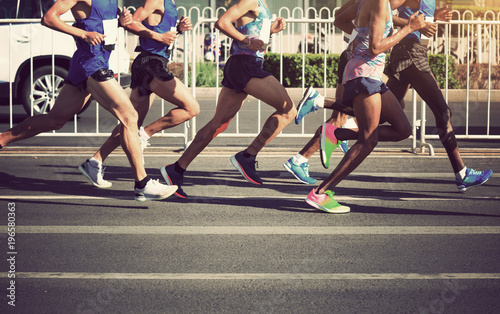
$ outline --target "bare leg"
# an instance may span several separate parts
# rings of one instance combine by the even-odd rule
[[[98,103],[111,113],[121,122],[120,131],[120,140],[123,148],[132,167],[136,181],[142,181],[147,175],[143,165],[142,154],[138,134],[138,114],[126,94],[116,80],[110,80],[103,82],[99,82],[90,77],[87,82],[87,88]]]
[[[130,99],[132,103],[138,114],[138,125],[142,125],[144,118],[145,118],[154,99],[155,95],[153,94],[146,96],[140,96],[137,87],[131,91]],[[111,135],[94,155],[93,157],[99,161],[103,162],[121,143],[120,137],[121,124],[116,126]]]
[[[338,165],[328,178],[320,184],[315,193],[322,193],[334,187],[356,168],[367,157],[377,144],[379,140],[384,141],[395,141],[407,138],[411,133],[411,127],[398,101],[390,91],[388,91],[382,95],[376,94],[369,96],[361,94],[355,97],[354,102],[354,109],[357,119],[359,130],[358,141],[352,146]],[[381,114],[383,114],[391,125],[389,126],[378,126]],[[336,134],[343,130],[337,130]]]
[[[261,79],[257,78],[251,78],[244,90],[249,94],[277,109],[265,122],[262,130],[246,150],[248,154],[255,156],[259,153],[261,149],[279,134],[294,118],[296,114],[296,110],[293,103],[285,89],[274,76],[269,76]]]
[[[247,96],[247,93],[237,93],[233,90],[225,87],[222,87],[219,97],[215,114],[213,118],[201,129],[197,133],[193,141],[184,152],[177,162],[181,168],[186,169],[189,165],[203,150],[212,140],[218,134],[226,129],[230,121],[240,109]]]
[[[354,98],[354,110],[358,119],[359,133],[358,141],[352,146],[334,170],[325,181],[322,182],[316,190],[316,193],[321,194],[334,187],[357,167],[371,152],[378,143],[378,125],[381,108],[381,94],[375,94],[370,96],[361,94]]]
[[[5,146],[13,142],[29,138],[41,133],[60,129],[73,116],[79,112],[90,96],[88,92],[81,92],[76,86],[65,84],[60,93],[53,108],[48,114],[29,117],[19,124],[8,130],[0,134],[0,145]]]
[[[176,108],[172,109],[163,117],[155,121],[144,128],[145,132],[150,136],[158,132],[178,125],[190,119],[199,114],[200,110],[199,104],[193,96],[191,92],[181,81],[176,78],[169,81],[162,81],[154,78],[150,84],[150,87],[153,92],[160,97],[176,106]]]

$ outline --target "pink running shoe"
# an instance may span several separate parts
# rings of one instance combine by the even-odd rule
[[[328,123],[324,122],[322,125],[321,136],[320,155],[322,164],[326,170],[329,168],[330,160],[331,155],[335,149],[339,146],[341,142],[337,139],[334,133],[337,127]]]
[[[350,207],[339,204],[336,200],[333,199],[334,192],[329,190],[325,191],[325,194],[316,194],[313,188],[305,200],[308,204],[317,209],[324,211],[328,213],[333,213],[337,214],[350,212]]]

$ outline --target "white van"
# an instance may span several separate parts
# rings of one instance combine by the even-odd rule
[[[0,42],[3,46],[0,52],[0,94],[2,98],[10,97],[9,87],[12,86],[13,104],[21,103],[28,114],[39,114],[46,113],[53,105],[67,75],[71,58],[76,48],[74,39],[69,35],[52,30],[40,24],[40,20],[43,15],[53,4],[55,0],[0,0]],[[130,56],[125,47],[125,30],[120,27],[119,32],[118,44],[110,56],[110,67],[114,72],[116,77],[120,72],[120,84],[126,88],[130,83]],[[69,23],[74,21],[71,12],[67,12],[61,18]]]

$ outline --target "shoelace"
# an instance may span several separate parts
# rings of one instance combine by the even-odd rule
[[[337,206],[340,205],[333,197],[334,193],[335,194],[334,192],[330,190],[326,190],[325,193],[329,198],[335,205],[333,206]]]
[[[99,171],[101,178],[102,180],[104,176],[104,174],[106,167],[101,167],[100,171]]]
[[[470,169],[469,167],[469,174],[476,175],[481,175],[482,173],[481,171],[477,171],[473,169]]]

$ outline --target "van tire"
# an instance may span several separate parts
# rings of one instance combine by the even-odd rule
[[[52,65],[46,65],[34,70],[33,75],[34,100],[33,101],[33,115],[45,114],[53,107],[52,98]],[[30,78],[29,74],[22,84],[20,97],[23,107],[28,115],[31,115],[31,89]],[[68,71],[64,68],[59,66],[55,66],[54,71],[54,81],[55,89],[54,100],[56,99],[64,83],[65,78],[67,77]],[[83,112],[92,102],[92,98],[90,98],[79,113]]]

